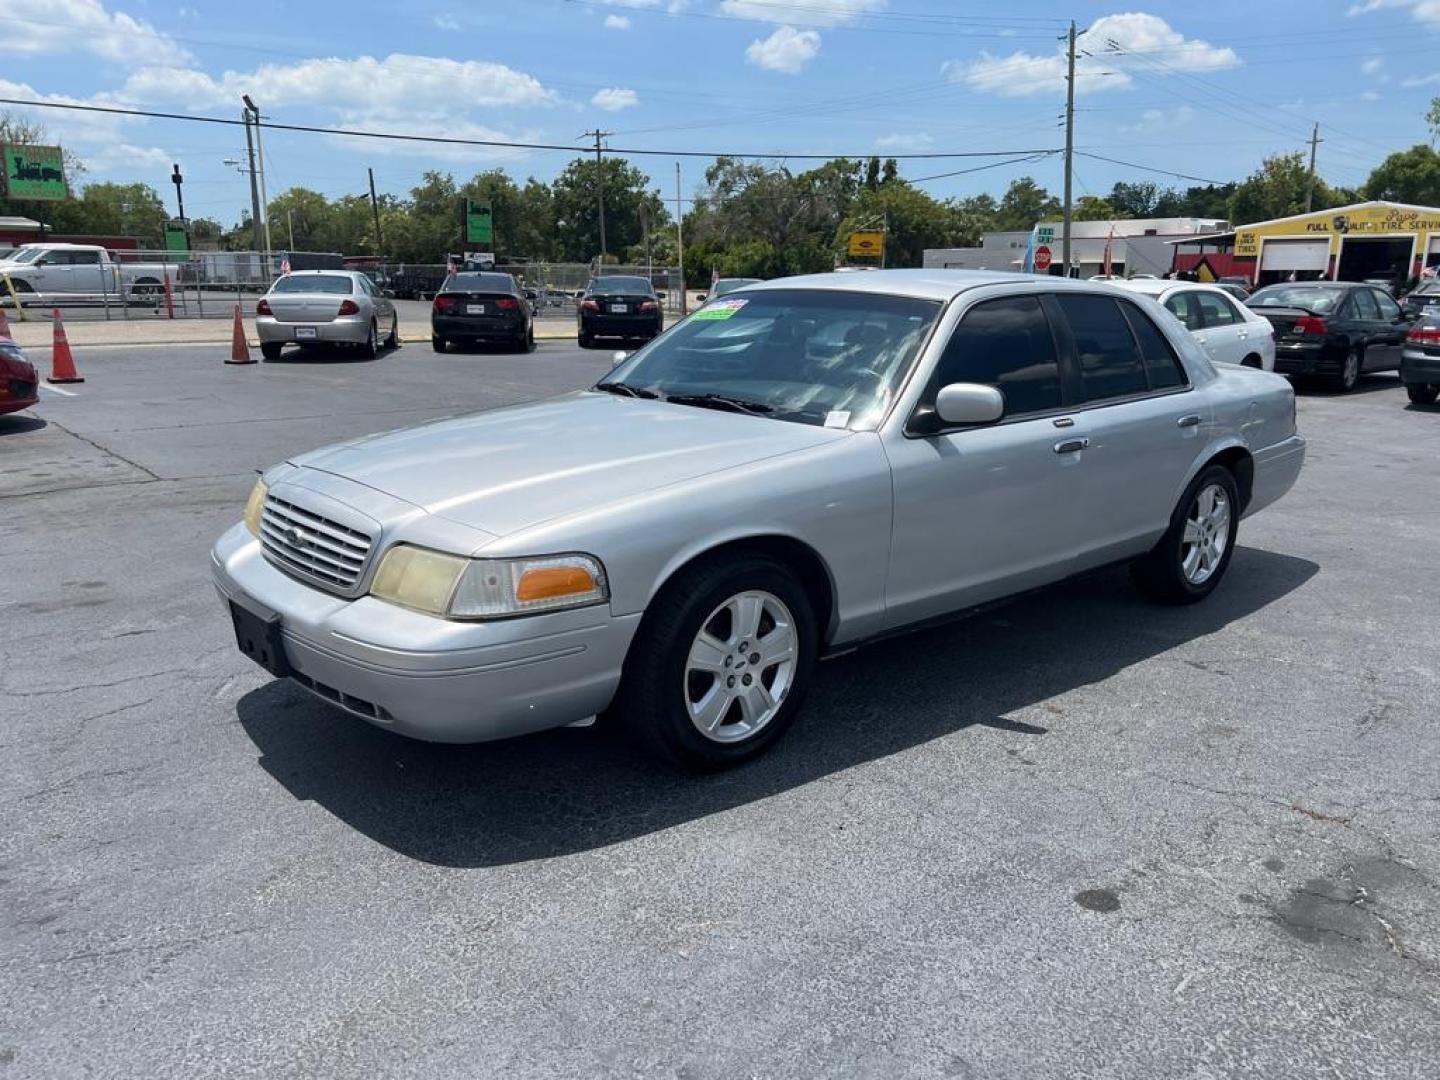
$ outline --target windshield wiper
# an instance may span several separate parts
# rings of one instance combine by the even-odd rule
[[[668,394],[664,400],[672,403],[702,407],[723,409],[753,415],[761,415],[774,412],[774,407],[765,403],[714,393],[701,394]]]
[[[648,399],[657,399],[661,396],[657,392],[642,387],[638,387],[619,381],[603,381],[595,385],[593,389],[625,396]]]

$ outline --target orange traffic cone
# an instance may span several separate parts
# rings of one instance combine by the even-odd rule
[[[46,379],[50,384],[77,383],[84,382],[84,378],[78,375],[64,328],[59,308],[52,310],[52,318],[54,331],[52,357],[52,374]]]
[[[229,364],[252,364],[257,362],[251,357],[245,335],[240,304],[234,305],[234,317],[232,337],[232,356],[225,362]]]

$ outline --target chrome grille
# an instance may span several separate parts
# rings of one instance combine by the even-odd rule
[[[367,533],[347,526],[271,494],[267,496],[261,515],[261,543],[266,557],[286,572],[337,592],[349,592],[354,589],[363,573],[373,545],[373,537]]]

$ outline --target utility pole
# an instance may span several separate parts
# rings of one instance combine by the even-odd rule
[[[248,107],[242,111],[242,118],[244,122],[247,146],[248,172],[250,186],[252,210],[252,245],[258,250],[260,246],[260,201],[258,187],[254,143],[251,128],[251,115]]]
[[[272,252],[273,248],[268,217],[268,193],[266,189],[265,166],[261,133],[261,116],[258,108],[248,95],[242,95],[242,100],[247,109],[253,114],[254,136],[255,149],[258,160],[259,186],[259,202],[264,235],[265,264],[267,273],[271,272]],[[253,169],[257,163],[252,159],[251,165]]]
[[[597,164],[597,199],[599,218],[600,263],[603,268],[607,253],[603,191],[604,186],[602,148],[602,139],[612,134],[598,129],[582,133],[585,137],[593,137],[595,144],[595,152]]]
[[[367,167],[367,171],[369,183],[369,192],[377,240],[377,255],[383,254],[383,240],[373,175],[373,168]]]
[[[173,170],[171,178],[176,190],[178,210],[178,218],[183,224],[185,221],[185,215],[183,203],[183,193],[182,189],[183,181],[183,177],[181,173],[180,167],[177,163],[172,165]]]
[[[289,245],[288,250],[292,252],[295,250],[295,246],[293,228],[293,209],[287,208],[286,214],[287,218],[287,225],[289,241]]]
[[[1068,31],[1067,68],[1067,95],[1065,119],[1065,135],[1062,246],[1062,272],[1065,277],[1070,277],[1071,269],[1072,198],[1075,74],[1077,32],[1075,22],[1071,20]]]
[[[1305,203],[1305,212],[1309,213],[1312,209],[1314,193],[1316,184],[1316,162],[1318,145],[1321,141],[1318,132],[1318,122],[1315,122],[1310,143],[1309,171]]]
[[[678,268],[680,281],[680,311],[683,317],[687,312],[687,296],[684,270],[683,243],[683,212],[681,192],[681,165],[677,160],[676,165],[676,208]]]

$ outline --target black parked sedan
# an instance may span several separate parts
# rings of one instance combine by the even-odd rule
[[[528,351],[534,347],[533,313],[524,291],[510,274],[494,272],[461,272],[449,276],[432,301],[432,346],[436,352],[446,352],[451,342],[502,343],[520,351]]]
[[[578,310],[578,343],[583,348],[591,347],[598,337],[648,340],[658,335],[663,327],[663,316],[659,299],[650,282],[641,276],[616,276],[598,277],[592,281],[581,300]]]
[[[1362,372],[1397,370],[1410,321],[1389,293],[1369,284],[1323,281],[1274,284],[1261,289],[1249,297],[1246,304],[1273,325],[1276,347],[1275,372],[1297,377],[1322,376],[1343,392],[1353,388]]]

